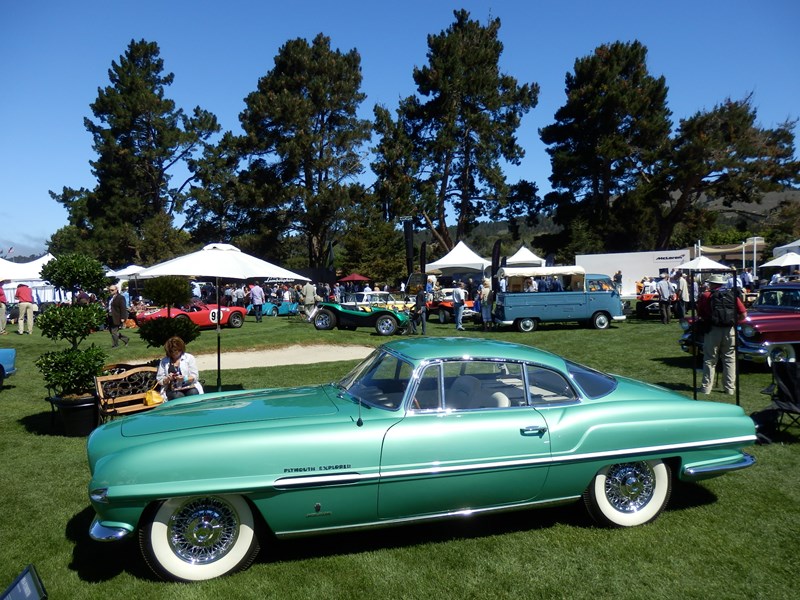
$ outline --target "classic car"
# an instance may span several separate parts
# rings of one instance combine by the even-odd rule
[[[375,306],[387,308],[397,311],[402,311],[407,310],[414,306],[415,302],[409,299],[404,299],[389,292],[379,291],[374,291],[370,292],[359,292],[347,294],[341,304],[348,306],[354,304],[360,306]]]
[[[800,353],[800,283],[795,282],[768,285],[760,289],[756,300],[748,309],[747,318],[737,326],[737,350],[740,358],[746,361],[771,365],[772,361],[795,361]],[[699,327],[692,332],[693,319],[688,319],[685,324],[686,331],[679,341],[683,351],[691,353],[693,339],[702,353],[703,334]]]
[[[432,300],[427,303],[427,309],[428,319],[438,319],[440,323],[445,324],[455,320],[454,299],[453,293],[455,288],[441,288],[433,293]],[[474,300],[465,300],[462,315],[462,320],[480,320],[481,315],[473,310]]]
[[[381,346],[342,379],[325,385],[219,393],[175,399],[146,413],[121,418],[97,428],[88,439],[89,497],[96,514],[89,531],[94,540],[114,541],[138,534],[145,561],[160,578],[187,581],[211,579],[249,566],[258,552],[260,541],[371,528],[582,501],[599,524],[618,527],[640,526],[656,518],[669,501],[673,480],[698,481],[750,466],[755,460],[742,450],[756,441],[754,423],[739,405],[694,400],[660,387],[600,372],[530,346],[486,339],[420,338],[395,340]]]
[[[266,302],[262,305],[262,314],[266,316],[284,316],[297,315],[299,311],[299,304],[296,302],[288,302],[279,300],[275,298],[268,298]],[[246,313],[249,315],[254,315],[253,304],[248,304],[246,308]]]
[[[165,308],[153,308],[137,313],[136,320],[139,324],[150,319],[171,317],[177,319],[189,319],[200,328],[216,327],[218,319],[221,326],[228,326],[232,328],[238,328],[243,325],[246,312],[246,308],[234,306],[220,306],[216,304],[207,304],[200,302],[194,302],[188,306],[183,308],[173,307],[169,309]]]
[[[4,379],[16,372],[15,360],[16,358],[16,349],[12,348],[0,348],[0,388],[2,388]]]
[[[318,330],[328,330],[336,328],[353,330],[359,327],[374,327],[378,334],[386,336],[405,332],[409,326],[409,314],[384,307],[378,302],[374,304],[366,304],[323,302],[315,306],[308,318]]]

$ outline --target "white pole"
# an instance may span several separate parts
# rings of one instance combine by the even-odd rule
[[[746,241],[742,241],[742,265],[741,270],[744,271],[746,267],[746,262],[745,264],[746,258]]]

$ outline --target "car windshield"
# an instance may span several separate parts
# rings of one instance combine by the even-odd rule
[[[571,378],[584,392],[587,397],[594,399],[602,397],[612,392],[617,386],[617,380],[612,376],[570,361],[566,361],[567,370]]]
[[[796,311],[800,310],[800,289],[771,289],[767,288],[760,291],[759,295],[754,305],[759,308],[766,308],[774,310],[779,310]]]
[[[338,386],[349,394],[355,402],[359,401],[370,406],[392,410],[398,409],[402,404],[404,393],[413,372],[412,365],[387,352],[376,350],[339,382]]]

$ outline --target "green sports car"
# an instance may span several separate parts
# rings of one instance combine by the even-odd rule
[[[359,327],[374,327],[379,335],[388,336],[405,332],[409,326],[410,317],[406,312],[387,307],[385,298],[375,294],[365,302],[350,302],[346,303],[324,302],[317,304],[312,311],[308,318],[318,330],[329,330],[334,328],[354,330]]]
[[[755,460],[742,450],[756,441],[753,421],[738,406],[693,400],[660,387],[605,374],[528,346],[482,339],[424,338],[396,340],[381,346],[340,381],[324,385],[209,394],[173,400],[149,412],[112,421],[94,431],[88,441],[89,497],[97,514],[89,532],[95,540],[113,541],[137,534],[144,558],[156,574],[166,579],[192,581],[214,578],[247,567],[273,533],[278,538],[389,526],[490,512],[583,501],[594,519],[608,526],[637,526],[655,519],[669,501],[673,479],[696,481],[750,466]]]

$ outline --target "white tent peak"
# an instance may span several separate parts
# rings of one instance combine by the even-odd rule
[[[453,249],[443,257],[436,261],[426,264],[426,272],[431,273],[439,272],[446,275],[467,271],[482,271],[491,265],[491,261],[484,259],[468,247],[463,241],[459,241]]]
[[[212,250],[233,251],[238,252],[242,252],[239,248],[230,244],[222,243],[212,243],[203,247],[203,251]]]
[[[545,261],[530,250],[524,245],[522,245],[517,252],[506,260],[506,265],[516,267],[529,266],[536,267],[543,266]]]

